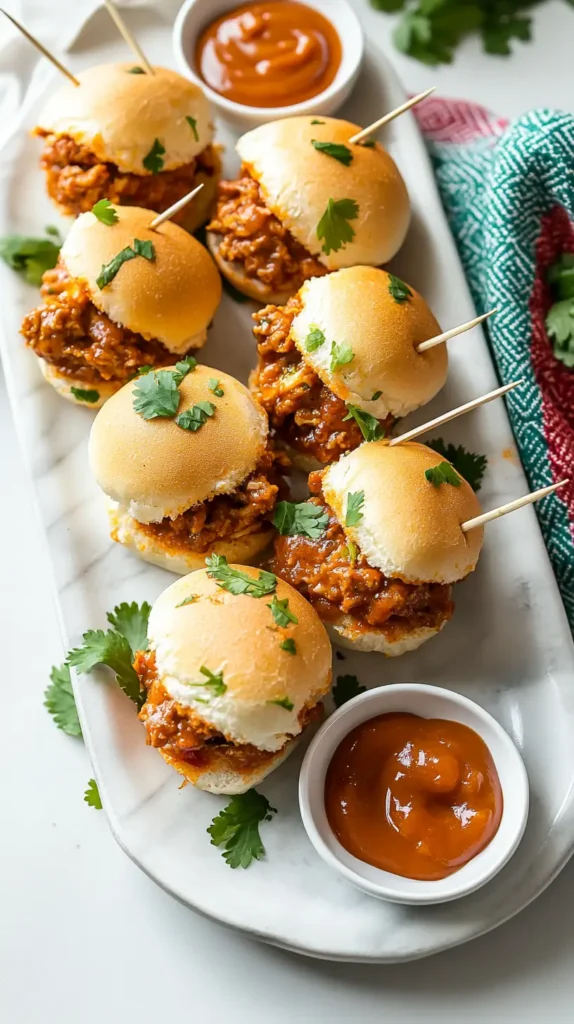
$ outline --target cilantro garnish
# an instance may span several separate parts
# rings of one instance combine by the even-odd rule
[[[227,689],[227,685],[223,682],[223,672],[214,673],[204,666],[200,666],[200,673],[205,677],[205,681],[201,680],[196,682],[190,682],[186,684],[191,687],[201,687],[211,691],[210,696],[215,697],[223,695]],[[193,698],[200,703],[207,703],[209,702],[198,697]]]
[[[291,624],[298,624],[298,619],[289,609],[289,599],[279,600],[275,593],[271,603],[266,606],[270,609],[275,623],[279,626],[285,628]]]
[[[349,492],[347,499],[347,505],[345,521],[345,525],[350,527],[355,526],[363,519],[364,491],[363,490],[356,492]]]
[[[548,280],[554,301],[546,316],[546,328],[550,339],[552,339],[554,357],[569,368],[574,368],[574,253],[565,252],[548,270]]]
[[[155,366],[151,364],[144,364],[138,368],[134,376],[138,376],[146,374],[151,372],[155,370]]]
[[[43,275],[46,271],[54,268],[58,260],[61,244],[60,238],[55,242],[48,238],[42,239],[19,235],[8,235],[0,239],[0,258],[4,260],[10,268],[22,275],[28,284],[38,287],[41,283]]]
[[[402,303],[412,297],[412,293],[408,286],[399,278],[393,274],[389,274],[389,292],[397,303]]]
[[[180,384],[182,380],[186,377],[188,373],[193,372],[197,366],[197,359],[189,354],[183,360],[179,361],[175,364],[175,371],[172,371],[176,385]]]
[[[462,481],[449,462],[443,461],[436,466],[425,470],[425,478],[436,488],[443,484],[449,484],[456,487],[460,487]]]
[[[81,737],[82,733],[74,697],[69,668],[65,662],[62,666],[53,666],[50,673],[51,682],[44,692],[44,705],[52,716],[56,725],[70,736]]]
[[[140,256],[151,262],[155,259],[155,250],[152,241],[142,241],[138,239],[134,239],[133,246],[127,246],[123,249],[107,264],[102,266],[100,273],[95,282],[100,290],[106,287],[115,277],[123,264],[139,256]]]
[[[236,596],[244,594],[256,598],[261,598],[273,593],[276,589],[277,579],[275,575],[264,570],[260,570],[256,579],[242,571],[229,566],[225,556],[214,554],[206,558],[207,574],[216,581],[217,585]]]
[[[350,166],[353,159],[353,153],[346,145],[337,143],[319,141],[314,139],[310,141],[317,151],[322,152],[340,162],[345,166]]]
[[[164,165],[164,156],[166,151],[160,140],[156,138],[149,152],[143,160],[143,164],[144,168],[154,174],[160,173]]]
[[[134,400],[133,404],[134,410],[146,420],[163,417],[172,418],[176,415],[180,401],[180,395],[173,371],[165,370],[151,372],[137,378],[133,391]]]
[[[224,397],[224,391],[220,384],[219,380],[215,378],[209,378],[207,386],[210,391],[217,397]]]
[[[189,409],[182,412],[174,419],[177,426],[181,428],[192,432],[196,432],[206,423],[207,419],[213,416],[215,412],[215,407],[210,401],[200,401]]]
[[[198,599],[198,595],[191,594],[175,605],[176,608],[182,607],[196,602]]]
[[[371,398],[371,401],[376,401],[380,398],[382,394],[382,390],[378,390],[373,393],[373,394]]]
[[[296,655],[296,644],[294,638],[287,638],[280,644],[280,648],[285,651],[292,655]]]
[[[114,608],[113,612],[107,614],[107,619],[111,626],[127,640],[133,653],[147,650],[148,644],[147,630],[151,606],[148,602],[143,602],[140,607],[135,601],[130,604],[124,602]]]
[[[310,502],[293,503],[288,501],[281,501],[276,506],[274,514],[274,524],[280,535],[297,536],[305,536],[314,540],[320,538],[324,533],[329,521],[329,516],[325,509]]]
[[[272,700],[269,700],[265,703],[279,706],[291,712],[294,708],[294,704],[287,696],[285,697]]]
[[[315,325],[310,325],[309,331],[304,342],[306,351],[313,352],[323,345],[326,339],[325,335],[321,329]]]
[[[197,143],[199,140],[199,136],[197,128],[197,121],[194,117],[187,115],[186,120],[190,126],[195,140]]]
[[[351,565],[354,566],[356,562],[358,551],[357,547],[351,540],[347,540],[346,546],[347,552],[349,559]]]
[[[121,689],[136,705],[139,711],[145,701],[145,692],[141,688],[139,678],[132,665],[133,653],[127,638],[114,630],[91,630],[84,633],[82,646],[68,652],[67,665],[75,667],[80,674],[89,672],[98,665],[107,665],[116,675],[116,680]]]
[[[207,831],[211,837],[211,844],[218,847],[223,846],[222,854],[227,864],[232,868],[242,867],[247,868],[253,860],[259,860],[266,854],[259,832],[259,825],[264,821],[271,821],[273,814],[278,812],[271,806],[266,798],[253,788],[242,795],[233,796],[227,805],[213,820]]]
[[[127,73],[132,74],[144,74],[146,73],[143,68],[142,68],[138,66],[135,66],[129,69],[128,69]]]
[[[318,119],[314,119],[310,121],[311,125],[324,125],[326,122],[323,121]]]
[[[451,463],[460,476],[464,478],[476,492],[480,490],[481,482],[486,469],[488,460],[486,456],[469,452],[461,445],[456,447],[452,444],[446,444],[442,438],[436,438],[425,443],[431,448]]]
[[[93,404],[99,401],[100,395],[99,391],[95,389],[83,389],[71,386],[70,390],[72,394],[77,401],[84,402],[88,404]]]
[[[338,369],[350,363],[354,358],[354,353],[350,345],[346,343],[338,343],[333,341],[331,346],[330,359],[330,368],[331,372],[335,372]]]
[[[354,419],[359,427],[363,437],[368,443],[379,439],[385,437],[385,429],[376,417],[366,412],[359,407],[354,405],[348,405],[348,414],[344,417],[344,421]]]
[[[103,809],[98,787],[96,782],[93,778],[88,781],[88,786],[84,794],[84,801],[91,807],[97,810]]]
[[[345,703],[366,690],[366,687],[360,684],[356,676],[351,674],[338,676],[332,690],[333,699],[336,707],[340,707]]]
[[[92,208],[92,212],[100,222],[107,226],[111,226],[118,221],[118,215],[116,209],[108,199],[104,198],[95,203],[95,204]]]
[[[359,206],[355,200],[347,198],[336,200],[330,198],[327,207],[317,226],[317,238],[323,241],[322,250],[327,256],[332,252],[337,252],[354,239],[355,232],[349,221],[356,219],[359,214]]]

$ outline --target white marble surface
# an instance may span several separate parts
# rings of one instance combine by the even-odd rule
[[[10,738],[1,750],[11,768],[17,753],[21,762],[24,717],[26,756],[21,767],[22,785],[14,786],[8,766],[1,778],[11,777],[6,805],[11,824],[9,870],[2,875],[7,888],[6,946],[0,971],[8,974],[9,1020],[66,1020],[71,1009],[62,993],[68,991],[75,1009],[89,992],[88,1020],[100,1019],[112,995],[116,1005],[138,1011],[138,1019],[152,1019],[161,999],[170,1014],[186,1006],[180,979],[192,977],[190,963],[203,971],[202,1008],[211,1007],[210,994],[223,966],[230,985],[224,1001],[246,1019],[254,1014],[254,994],[240,980],[248,970],[262,989],[261,1004],[285,1005],[273,1019],[352,1019],[378,1019],[381,1013],[414,1012],[439,1001],[450,992],[449,1006],[441,1008],[441,1019],[460,1019],[461,1008],[470,1002],[465,1019],[508,1019],[515,1008],[518,988],[524,989],[523,1019],[547,1001],[561,964],[566,966],[571,949],[567,920],[551,916],[560,906],[564,876],[536,906],[494,935],[446,956],[409,967],[362,969],[313,964],[244,942],[185,912],[138,875],[102,837],[103,821],[81,804],[83,785],[77,770],[82,755],[76,744],[52,732],[50,723],[38,702],[43,686],[40,635],[48,660],[59,658],[46,598],[45,560],[36,580],[28,576],[36,555],[26,501],[16,524],[10,515],[10,539],[4,562],[14,579],[3,614],[15,613],[7,634],[9,658],[4,683],[9,694]],[[141,972],[142,949],[158,957],[156,976],[168,981],[167,986],[139,986],[135,991],[130,979]],[[3,423],[8,480],[18,486],[19,462]],[[32,947],[42,985],[37,988],[22,981]],[[74,794],[72,818],[63,820],[58,799]],[[108,850],[110,863],[117,863],[117,877],[100,866],[100,850]],[[506,950],[516,946],[515,968],[507,979]],[[546,977],[546,994],[534,987],[535,978]],[[77,840],[83,850],[84,836],[87,844],[80,857],[73,852]],[[55,758],[54,772],[45,770],[47,759]],[[488,972],[488,991],[484,991],[484,971]]]

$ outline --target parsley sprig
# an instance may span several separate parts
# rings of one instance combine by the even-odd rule
[[[143,602],[140,607],[135,601],[130,603],[124,602],[114,608],[113,612],[107,613],[107,619],[111,626],[127,640],[133,653],[142,650],[146,650],[148,646],[148,637],[147,633],[149,617],[151,610],[151,605],[147,602]]]
[[[329,516],[325,509],[310,502],[293,503],[288,501],[281,501],[276,506],[274,516],[274,525],[281,535],[295,536],[300,535],[315,540],[320,538],[324,533],[329,521]]]
[[[46,229],[46,233],[53,238],[36,238],[17,234],[0,237],[0,258],[4,260],[10,268],[23,276],[27,283],[33,286],[40,286],[44,272],[56,266],[61,246],[61,240],[56,229]]]
[[[277,813],[266,798],[252,788],[242,795],[233,796],[225,808],[215,817],[207,830],[211,837],[211,844],[217,847],[223,847],[222,854],[227,864],[232,868],[247,868],[253,860],[260,860],[266,853],[260,836],[259,825],[265,821],[271,821],[273,814]]]
[[[385,428],[376,417],[363,410],[359,407],[354,405],[348,405],[348,414],[344,417],[344,421],[354,419],[359,427],[363,437],[368,443],[385,437]]]
[[[347,674],[338,676],[332,690],[332,694],[335,705],[337,708],[366,690],[365,686],[360,684],[357,675]]]
[[[99,401],[100,393],[97,389],[83,389],[71,386],[70,390],[72,394],[77,401],[89,404],[94,404]]]
[[[314,352],[325,343],[326,337],[323,331],[316,325],[312,324],[306,337],[304,342],[306,351],[310,352]]]
[[[285,696],[285,697],[269,700],[265,703],[279,706],[291,712],[294,708],[294,704],[289,697]]]
[[[362,490],[355,492],[349,492],[347,499],[347,504],[345,520],[345,525],[351,527],[356,526],[363,519],[364,491]]]
[[[353,158],[353,154],[349,147],[343,144],[317,140],[313,139],[311,142],[313,146],[317,151],[322,152],[348,167],[352,162]]]
[[[144,168],[154,174],[160,173],[164,165],[164,158],[166,150],[160,140],[156,138],[151,148],[146,156],[143,160],[143,164]]]
[[[274,620],[277,625],[283,628],[287,628],[291,624],[298,624],[298,619],[289,608],[289,599],[286,598],[282,600],[278,599],[275,593],[271,603],[266,606],[270,609]]]
[[[485,455],[478,454],[468,451],[461,445],[455,447],[453,444],[448,444],[440,437],[427,442],[427,445],[439,454],[446,460],[453,465],[458,474],[464,478],[476,492],[480,490],[481,482],[487,467],[488,461]]]
[[[461,480],[457,473],[449,462],[443,461],[436,466],[425,470],[425,477],[435,488],[439,488],[443,484],[449,484],[458,488],[461,484]]]
[[[217,585],[234,595],[246,595],[256,598],[261,598],[275,592],[277,584],[276,575],[261,569],[255,578],[242,571],[229,566],[225,556],[214,554],[206,558],[207,574],[216,581]]]
[[[133,245],[125,247],[110,260],[108,264],[103,264],[101,270],[96,280],[97,287],[101,290],[108,285],[116,276],[123,264],[139,256],[151,262],[155,260],[155,248],[150,240],[142,241],[138,239],[134,239]]]
[[[568,368],[574,368],[574,253],[565,252],[548,270],[548,280],[554,301],[546,316],[546,330],[552,342],[554,356]]]
[[[97,810],[102,810],[102,804],[101,799],[96,781],[93,778],[89,780],[87,788],[84,794],[84,800],[88,806],[92,807]]]
[[[215,405],[208,401],[200,401],[189,409],[184,411],[175,418],[175,423],[181,428],[193,432],[195,432],[206,423],[207,419],[213,417],[215,410]]]
[[[70,736],[81,737],[82,732],[72,687],[69,666],[65,663],[60,666],[53,666],[50,673],[51,684],[46,688],[44,695],[44,705],[52,716],[57,727]]]
[[[142,375],[137,378],[133,391],[134,400],[133,404],[134,410],[146,420],[158,418],[173,418],[177,413],[181,397],[173,370],[160,370]]]
[[[195,141],[198,142],[199,140],[199,135],[197,127],[197,119],[189,115],[187,115],[185,119],[189,124],[193,134]]]
[[[332,373],[350,363],[354,358],[354,353],[352,348],[349,344],[344,342],[340,343],[333,341],[331,346],[330,359],[330,369]]]
[[[101,630],[89,630],[83,636],[81,646],[69,651],[65,665],[75,667],[79,674],[90,673],[97,665],[105,665],[115,673],[117,682],[121,689],[136,705],[139,711],[145,701],[145,691],[141,688],[139,678],[132,665],[136,650],[147,649],[147,624],[151,607],[145,602],[140,606],[135,603],[130,604],[124,603],[115,607],[112,613],[108,613],[108,621],[116,628],[105,631]],[[132,643],[138,646],[132,648]]]
[[[322,251],[327,255],[340,250],[353,240],[355,232],[350,222],[359,216],[359,206],[355,200],[348,198],[337,200],[330,198],[326,209],[317,226],[317,238],[323,242]]]
[[[412,295],[410,288],[399,278],[395,275],[389,273],[389,292],[395,301],[400,304],[408,300]]]
[[[217,697],[222,695],[227,691],[227,686],[224,681],[222,672],[214,673],[205,666],[200,666],[200,672],[205,678],[199,681],[186,683],[191,687],[203,687],[205,691],[208,691],[211,697]],[[210,703],[205,698],[193,697],[197,702],[205,704]]]
[[[104,198],[95,203],[95,204],[92,208],[92,212],[100,222],[107,226],[111,226],[118,221],[118,215],[115,207],[110,200]]]

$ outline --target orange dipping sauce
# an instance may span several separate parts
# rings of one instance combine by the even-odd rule
[[[457,722],[424,718],[404,712],[379,715],[363,723],[350,732],[339,745],[328,768],[325,786],[325,805],[329,824],[343,847],[358,859],[395,874],[418,880],[438,880],[455,872],[487,846],[497,831],[502,817],[503,801],[500,783],[491,754],[482,739],[471,729]]]
[[[306,5],[292,0],[266,0],[242,5],[212,22],[199,37],[196,48],[195,61],[201,77],[215,91],[228,99],[244,105],[270,108],[296,104],[314,97],[328,87],[334,79],[341,63],[342,51],[340,39],[334,27],[322,14]]]

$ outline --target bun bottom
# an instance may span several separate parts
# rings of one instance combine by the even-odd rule
[[[395,640],[389,639],[381,630],[359,631],[352,625],[353,620],[348,616],[344,616],[338,623],[324,623],[332,642],[338,646],[365,652],[377,652],[389,657],[397,657],[415,650],[442,630],[449,620],[444,620],[438,627],[422,627],[414,630]]]
[[[207,231],[207,245],[221,273],[238,291],[263,305],[271,304],[276,305],[284,305],[294,293],[292,290],[274,291],[257,279],[248,277],[245,273],[242,264],[230,262],[224,259],[219,253],[220,241],[220,236],[213,232]]]
[[[197,788],[214,794],[229,795],[239,795],[256,786],[288,757],[296,745],[297,738],[287,742],[280,751],[271,754],[260,764],[249,769],[234,770],[225,755],[221,754],[220,765],[216,760],[207,768],[203,769],[178,759],[162,749],[159,750],[165,761],[189,782]]]
[[[226,557],[229,563],[244,564],[253,564],[273,540],[274,531],[272,527],[234,539],[230,538],[217,542],[204,552],[200,553],[183,549],[178,550],[168,548],[152,537],[147,532],[127,511],[115,502],[108,500],[108,513],[112,539],[117,542],[135,551],[142,559],[177,575],[186,575],[195,570],[204,568],[206,557],[215,553]]]
[[[77,405],[94,410],[98,409],[114,394],[121,388],[122,384],[118,382],[102,382],[95,385],[91,385],[80,379],[75,379],[63,374],[53,365],[46,362],[43,358],[36,356],[41,372],[45,379],[57,392],[61,397]],[[78,400],[72,392],[72,388],[83,390],[97,390],[100,398],[94,403]]]
[[[293,466],[299,470],[306,474],[326,468],[326,464],[321,463],[316,459],[309,455],[301,452],[281,440],[280,434],[275,434],[275,439],[278,445],[284,450]]]
[[[218,173],[209,175],[200,171],[194,177],[193,187],[204,185],[201,191],[184,209],[183,216],[177,223],[189,233],[194,234],[210,217],[216,198],[218,185],[221,174],[221,164]]]

